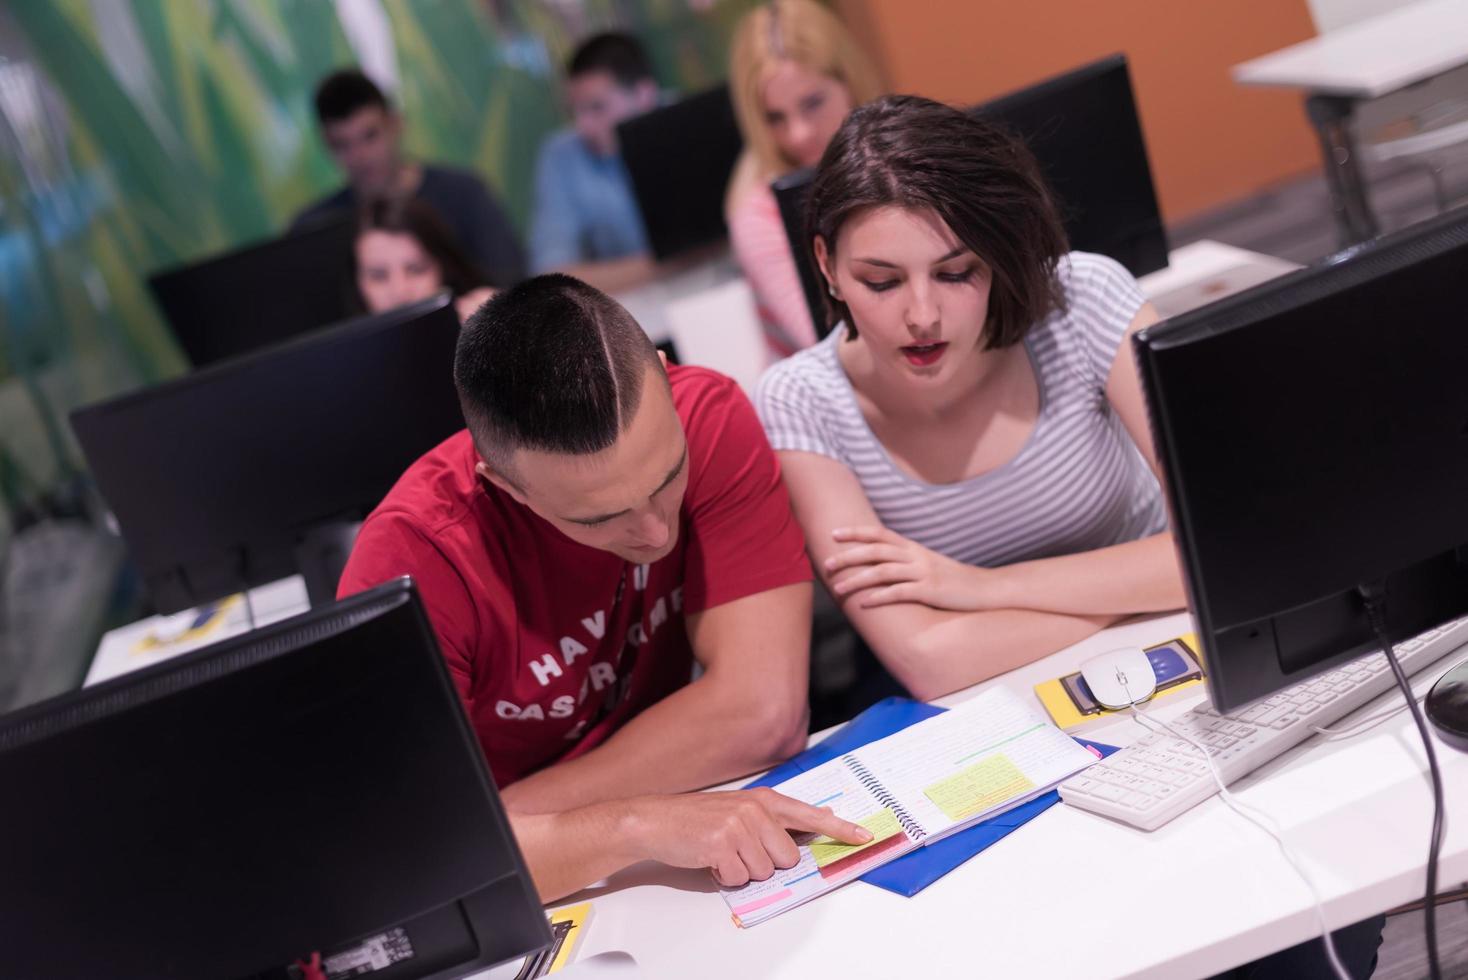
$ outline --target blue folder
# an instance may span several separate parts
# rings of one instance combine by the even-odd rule
[[[861,880],[901,895],[910,897],[1059,801],[1058,793],[1052,790],[1029,802],[944,839],[911,852],[864,875]],[[898,697],[889,697],[871,706],[818,745],[806,751],[747,785],[753,787],[775,785],[947,709]],[[1104,757],[1118,750],[1114,747],[1077,738],[1078,743],[1096,749]]]

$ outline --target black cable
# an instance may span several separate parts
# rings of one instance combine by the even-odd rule
[[[1433,741],[1409,681],[1396,657],[1387,633],[1383,610],[1385,591],[1381,582],[1359,585],[1358,590],[1364,601],[1366,613],[1398,684],[1403,692],[1425,749],[1428,762],[1434,805],[1432,828],[1426,872],[1426,891],[1424,905],[1424,921],[1430,976],[1431,980],[1441,980],[1442,976],[1439,960],[1436,927],[1437,870],[1443,835],[1443,789]]]
[[[250,631],[257,629],[257,623],[250,590],[248,586],[241,592],[247,619],[247,626]]]
[[[241,594],[247,619],[247,629],[253,631],[257,628],[257,624],[250,589],[248,553],[246,549],[241,546],[240,553],[240,563],[238,571],[238,579],[241,589]]]

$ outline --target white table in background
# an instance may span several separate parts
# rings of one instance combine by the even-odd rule
[[[1168,267],[1141,277],[1138,282],[1142,292],[1164,318],[1177,315],[1229,296],[1300,268],[1297,263],[1210,240],[1203,239],[1170,251]]]
[[[1027,980],[1124,977],[1174,978],[1206,976],[1305,940],[1317,933],[1309,892],[1269,839],[1214,798],[1150,834],[1058,804],[911,899],[858,882],[748,930],[737,929],[707,873],[640,864],[568,900],[596,903],[581,955],[621,949],[635,957],[646,977],[765,978],[1023,977]],[[1431,811],[1423,751],[1406,712],[1370,732],[1337,744],[1311,740],[1234,785],[1239,797],[1273,817],[1321,891],[1329,924],[1336,929],[1421,897]],[[1119,645],[1154,643],[1190,631],[1189,617],[1177,614],[1114,627],[1043,660],[939,701],[951,706],[997,684],[1032,698],[1032,685],[1075,669],[1088,656]],[[1449,814],[1468,812],[1468,756],[1439,746]],[[1449,822],[1440,879],[1445,890],[1468,878],[1468,824]],[[1143,734],[1136,722],[1123,719],[1085,734],[1099,741],[1125,745]],[[1202,695],[1180,693],[1155,702],[1148,710],[1169,719],[1197,702]],[[1431,669],[1435,676],[1464,657],[1462,649]]]
[[[736,260],[728,250],[719,250],[676,271],[667,273],[636,287],[616,292],[613,296],[633,317],[656,344],[673,338],[666,310],[669,303],[715,289],[741,275]]]
[[[1364,20],[1233,67],[1233,79],[1244,85],[1298,88],[1306,92],[1306,110],[1319,139],[1326,178],[1330,186],[1337,220],[1344,246],[1375,237],[1378,225],[1365,194],[1352,120],[1358,104],[1399,92],[1468,64],[1468,0],[1419,0],[1385,14]]]

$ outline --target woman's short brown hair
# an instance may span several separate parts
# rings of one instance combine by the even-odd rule
[[[1056,206],[1034,158],[1023,141],[982,117],[919,96],[885,96],[854,110],[832,140],[821,161],[806,206],[806,248],[819,236],[833,258],[839,229],[855,212],[878,205],[931,210],[993,271],[987,317],[983,332],[984,349],[1002,348],[1020,341],[1031,326],[1065,305],[1055,266],[1069,248]],[[858,332],[845,303],[830,297],[827,326],[845,320],[851,339]]]

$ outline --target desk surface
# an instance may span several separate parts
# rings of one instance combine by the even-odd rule
[[[1304,940],[1317,933],[1309,893],[1269,839],[1214,799],[1149,834],[1059,804],[910,900],[858,882],[747,931],[736,928],[707,874],[640,864],[567,901],[593,900],[596,907],[581,955],[615,949],[632,953],[648,977],[915,977],[919,976],[1174,977],[1207,975]],[[1420,897],[1431,809],[1423,752],[1406,712],[1369,733],[1336,744],[1317,737],[1234,785],[1239,797],[1273,816],[1324,896],[1328,923],[1337,928]],[[1189,631],[1189,617],[1177,614],[1115,627],[1028,667],[939,701],[955,705],[998,683],[1032,698],[1032,685],[1073,669],[1086,657],[1118,645],[1154,642]],[[1441,748],[1448,812],[1468,812],[1468,756]],[[1468,825],[1449,825],[1441,867],[1444,888],[1468,878]],[[1143,734],[1135,721],[1123,720],[1085,734],[1098,740],[1126,745]],[[1164,719],[1177,715],[1201,698],[1180,693],[1149,708]],[[1463,658],[1462,649],[1420,676],[1419,685]],[[1140,946],[1122,940],[1135,927],[1148,939]]]
[[[1366,99],[1379,97],[1468,63],[1468,0],[1419,0],[1391,12],[1356,23],[1233,67],[1232,76],[1240,84],[1302,88],[1314,93]]]

